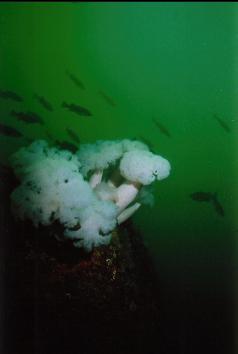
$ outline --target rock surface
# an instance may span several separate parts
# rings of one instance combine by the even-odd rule
[[[16,223],[11,215],[9,201],[9,193],[11,189],[5,186],[2,196],[4,200],[1,204],[2,227],[2,245],[3,253],[2,258],[3,288],[4,318],[3,325],[4,331],[3,354],[45,354],[52,353],[56,354],[75,353],[85,354],[98,353],[109,354],[134,353],[155,353],[159,331],[159,294],[157,277],[147,251],[138,232],[134,228],[132,223],[128,222],[115,231],[110,246],[97,248],[90,255],[74,248],[71,243],[59,242],[51,234],[61,232],[56,225],[54,230],[45,228],[36,229],[29,223]],[[14,183],[14,178],[7,181]]]

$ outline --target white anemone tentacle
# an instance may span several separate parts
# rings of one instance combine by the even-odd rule
[[[124,222],[134,214],[138,209],[141,205],[140,203],[136,203],[132,205],[132,206],[125,209],[118,215],[117,219],[118,225],[119,225]]]
[[[103,174],[103,170],[96,170],[92,175],[90,178],[89,183],[93,190],[98,184],[100,184],[101,183]]]

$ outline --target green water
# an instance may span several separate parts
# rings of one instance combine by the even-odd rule
[[[236,151],[236,137],[238,130],[237,82],[238,38],[238,3],[185,3],[172,3],[2,3],[0,16],[1,70],[1,88],[15,91],[24,98],[24,102],[16,103],[1,99],[1,121],[18,129],[28,138],[46,138],[45,129],[56,139],[71,141],[65,129],[69,126],[77,132],[82,143],[93,142],[98,139],[115,139],[143,137],[152,143],[156,152],[169,160],[172,167],[171,176],[155,185],[155,204],[153,208],[143,206],[133,218],[156,262],[161,280],[172,293],[177,289],[176,296],[192,297],[203,292],[218,297],[223,294],[229,279],[227,265],[231,259],[238,227],[236,219],[237,205],[236,171],[238,166]],[[188,195],[197,191],[217,192],[225,211],[224,218],[217,214],[210,205],[193,201]],[[5,164],[10,154],[27,142],[22,138],[12,138],[1,136],[0,159]],[[44,118],[44,126],[26,124],[17,120],[9,114],[11,109],[22,111],[35,111]],[[63,101],[77,103],[89,109],[93,113],[93,117],[79,117],[60,107]],[[34,92],[45,97],[53,104],[54,112],[48,112],[32,97]],[[76,75],[85,84],[85,90],[76,87],[66,75],[66,69]],[[157,118],[170,131],[170,138],[162,134],[152,121]],[[214,118],[215,113],[230,126],[230,132],[226,132]],[[115,100],[115,107],[109,104],[98,94],[99,89]]]

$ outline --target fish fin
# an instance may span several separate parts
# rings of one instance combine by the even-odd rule
[[[218,201],[217,196],[218,195],[217,191],[213,193],[212,194],[212,200],[213,202],[217,202]]]

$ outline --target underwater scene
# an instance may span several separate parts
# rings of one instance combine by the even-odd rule
[[[235,319],[238,315],[236,279],[238,279],[236,259],[238,230],[237,147],[238,121],[238,4],[234,2],[26,2],[1,2],[0,7],[0,104],[1,282],[0,305],[1,321],[0,354],[74,354],[109,354],[232,353],[237,346],[238,330]]]

